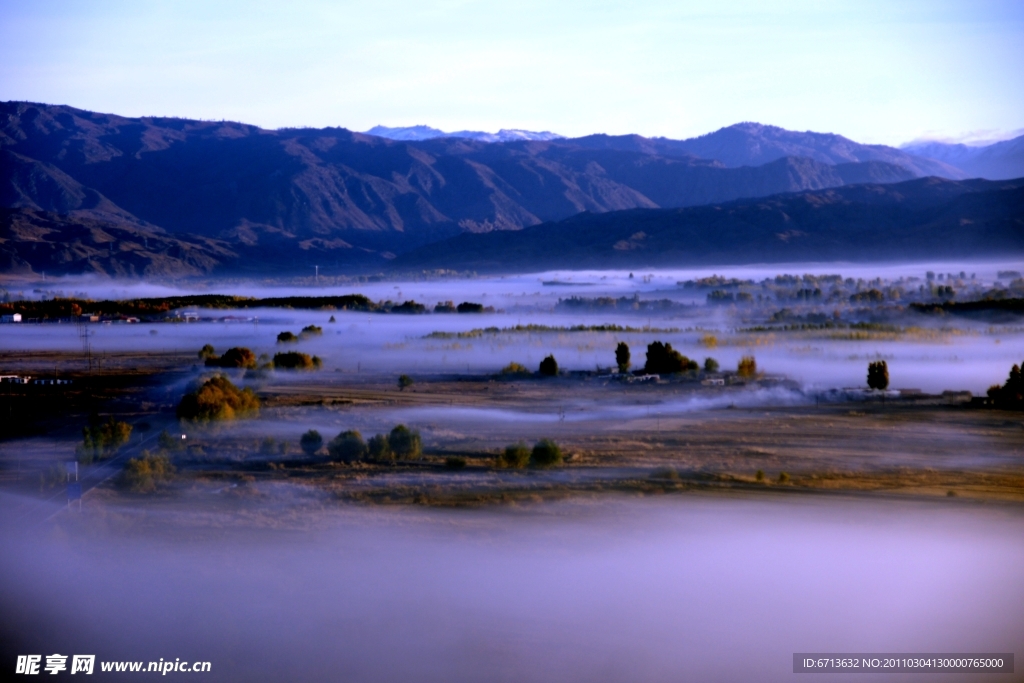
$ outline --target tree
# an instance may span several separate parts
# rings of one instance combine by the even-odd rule
[[[390,462],[394,460],[394,454],[389,444],[388,437],[382,434],[378,434],[370,438],[367,444],[367,451],[370,459],[379,462]]]
[[[100,422],[98,416],[93,416],[90,426],[83,428],[83,443],[76,448],[79,460],[83,462],[90,462],[94,459],[106,458],[112,455],[129,440],[132,430],[132,425],[126,422],[115,420],[113,416],[109,416],[107,422]]]
[[[209,344],[205,344],[199,352],[198,355],[199,358],[205,360],[216,357],[215,350],[213,346]]]
[[[553,441],[549,439],[542,439],[536,443],[531,453],[530,462],[534,467],[548,467],[560,464],[562,461],[562,454],[558,445]]]
[[[651,374],[670,374],[699,369],[699,365],[672,348],[671,344],[664,344],[658,340],[648,345],[644,372]]]
[[[629,346],[624,342],[618,342],[615,352],[616,363],[619,372],[624,374],[629,371],[631,357]]]
[[[322,364],[321,358],[315,356],[311,357],[306,353],[294,352],[276,353],[273,359],[273,367],[283,369],[310,370],[320,368]]]
[[[752,356],[745,356],[740,359],[737,368],[737,373],[740,377],[747,378],[751,378],[757,376],[757,368],[756,359]]]
[[[401,391],[404,391],[404,389],[413,385],[414,381],[411,377],[406,374],[401,374],[398,379],[398,386]]]
[[[225,352],[221,357],[213,356],[207,357],[205,364],[212,367],[254,369],[257,367],[257,360],[255,355],[250,349],[243,347],[234,347]]]
[[[507,446],[502,453],[498,456],[497,463],[499,467],[515,469],[520,469],[526,466],[529,462],[531,454],[531,450],[523,441]]]
[[[543,359],[540,364],[539,369],[540,374],[544,376],[556,376],[558,373],[558,365],[553,355],[549,355]]]
[[[470,302],[463,302],[458,305],[456,309],[458,313],[484,313],[484,308],[483,304]]]
[[[182,399],[177,408],[177,416],[181,419],[199,421],[224,420],[255,415],[259,410],[259,400],[250,389],[239,389],[224,376],[218,375],[209,379],[195,391],[187,393]]]
[[[330,455],[333,459],[348,462],[352,462],[366,457],[367,453],[367,445],[358,431],[354,430],[348,430],[341,433],[330,442],[327,447]]]
[[[388,437],[388,443],[391,450],[397,458],[404,459],[418,459],[422,452],[422,445],[420,435],[418,431],[411,430],[402,423],[393,428]]]
[[[320,433],[316,430],[310,429],[300,437],[300,446],[304,453],[309,456],[312,456],[319,450],[323,443],[323,439]]]
[[[869,363],[867,374],[867,382],[870,389],[875,390],[884,390],[888,387],[889,381],[889,376],[886,361],[882,360]]]
[[[299,339],[295,334],[289,331],[285,331],[277,334],[277,343],[290,343],[297,342]]]
[[[524,366],[515,362],[511,362],[501,370],[501,375],[531,375],[532,373]]]
[[[134,492],[142,493],[155,491],[158,485],[170,482],[176,469],[166,456],[152,455],[143,450],[143,457],[130,459],[121,475],[120,484],[124,487]]]
[[[719,365],[718,361],[713,358],[709,357],[704,360],[704,368],[705,372],[711,373],[715,373],[719,371]]]

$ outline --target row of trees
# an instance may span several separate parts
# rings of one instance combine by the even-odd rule
[[[419,432],[401,424],[396,426],[387,434],[377,434],[366,441],[358,430],[345,430],[325,445],[331,459],[343,462],[353,462],[363,460],[378,462],[392,462],[396,460],[417,460],[422,454],[422,440]],[[300,437],[300,448],[309,456],[315,456],[325,446],[323,438],[317,430],[309,430]]]
[[[250,349],[243,347],[233,347],[218,357],[212,344],[205,344],[199,353],[199,358],[204,360],[206,366],[230,369],[319,369],[322,365],[322,361],[319,357],[295,351],[275,353],[272,359],[265,355],[258,358]],[[261,364],[261,360],[267,361]]]
[[[644,372],[650,374],[673,374],[703,370],[709,373],[718,372],[720,367],[718,361],[711,357],[705,358],[703,366],[672,348],[671,344],[654,341],[647,348]],[[618,371],[623,374],[628,373],[631,366],[631,354],[629,346],[624,342],[618,342],[615,351],[615,360]],[[757,376],[756,360],[751,356],[745,356],[739,361],[737,375],[748,378]],[[538,369],[539,375],[548,377],[557,375],[560,369],[554,355],[548,355],[541,362]],[[518,363],[513,362],[501,370],[502,375],[527,375],[531,374],[527,368]]]

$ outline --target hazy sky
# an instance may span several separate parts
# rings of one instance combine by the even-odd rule
[[[599,132],[689,137],[746,119],[796,129],[840,133],[862,142],[897,144],[918,138],[974,139],[1007,137],[1024,129],[1024,3],[1020,0],[884,0],[753,2],[610,1],[570,2],[444,0],[147,2],[112,0],[74,2],[0,0],[0,100],[31,100],[133,116],[158,115],[239,120],[271,128],[287,126],[341,126],[360,131],[379,123],[393,126],[423,123],[447,130],[521,128],[577,135]]]

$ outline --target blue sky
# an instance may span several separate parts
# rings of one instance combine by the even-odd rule
[[[398,1],[186,2],[0,0],[0,100],[32,100],[132,116],[157,115],[239,120],[271,128],[290,126],[341,126],[360,131],[375,125],[429,124],[446,130],[520,128],[580,135],[597,132],[689,137],[747,119],[793,129],[840,133],[861,142],[895,144],[917,139],[999,139],[1024,130],[1024,2],[999,0],[716,2],[619,1],[565,2]]]

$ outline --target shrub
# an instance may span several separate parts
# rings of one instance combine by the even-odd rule
[[[618,342],[615,352],[615,358],[619,373],[627,373],[631,363],[631,359],[629,346],[624,342]]]
[[[320,449],[323,444],[323,438],[317,430],[310,429],[300,437],[300,446],[303,452],[308,456],[312,456]]]
[[[289,331],[285,331],[278,334],[277,339],[277,343],[293,343],[299,341],[299,339],[296,335]]]
[[[712,373],[718,372],[720,367],[718,361],[713,358],[709,357],[704,360],[704,368],[705,372]]]
[[[707,348],[715,348],[718,344],[718,340],[716,336],[711,334],[705,334],[700,338],[699,343]]]
[[[322,335],[322,328],[318,326],[314,325],[310,325],[303,328],[299,334],[299,338],[301,339],[313,336],[318,336]]]
[[[400,390],[404,391],[404,389],[413,385],[414,383],[413,379],[409,376],[405,374],[401,374],[398,379],[398,386]]]
[[[199,358],[205,360],[216,356],[215,350],[213,346],[209,344],[205,344],[199,352],[198,355]]]
[[[257,360],[255,355],[250,349],[243,347],[235,347],[230,349],[221,356],[211,356],[207,358],[205,364],[212,367],[254,369],[257,367]]]
[[[869,363],[867,374],[867,383],[870,389],[875,390],[884,390],[888,387],[889,381],[889,376],[886,361],[882,360]]]
[[[209,379],[198,389],[185,395],[179,404],[177,410],[177,416],[181,419],[197,421],[224,420],[255,415],[259,410],[259,400],[250,389],[239,389],[224,376],[218,375]]]
[[[393,428],[388,437],[388,441],[390,448],[397,458],[404,459],[418,459],[422,452],[422,447],[421,438],[419,432],[411,430],[404,425],[400,424]]]
[[[646,357],[645,372],[652,374],[673,374],[691,370],[696,370],[700,367],[696,363],[672,348],[671,344],[664,344],[658,340],[648,345]]]
[[[426,313],[426,306],[412,300],[410,300],[398,305],[392,306],[391,311],[393,313],[410,314],[417,314]]]
[[[367,442],[367,451],[370,459],[379,462],[389,462],[394,460],[394,454],[390,446],[387,436],[378,433]]]
[[[515,362],[511,362],[501,370],[501,374],[506,375],[532,375],[532,372],[524,366]]]
[[[556,376],[558,373],[558,365],[553,355],[549,355],[540,362],[539,371],[542,376]]]
[[[765,474],[763,470],[761,469],[760,469],[756,471],[755,476],[756,481],[760,482],[764,482],[765,478]]]
[[[144,451],[142,457],[129,460],[121,476],[120,482],[122,486],[134,492],[142,493],[155,491],[158,486],[170,482],[176,469],[166,456],[152,455]]]
[[[285,369],[308,370],[316,369],[322,367],[322,361],[316,356],[310,356],[304,353],[292,351],[292,352],[275,353],[272,363],[274,368]]]
[[[168,451],[180,451],[185,449],[185,440],[179,437],[174,437],[165,430],[158,435],[158,444],[161,449]]]
[[[132,426],[126,422],[115,420],[111,415],[106,422],[100,422],[97,416],[92,419],[90,426],[83,428],[83,442],[77,448],[78,459],[82,462],[88,463],[95,459],[105,458],[112,455],[129,440],[132,430]]]
[[[484,313],[484,308],[483,304],[468,302],[462,302],[457,307],[457,313]]]
[[[330,442],[327,447],[331,458],[346,462],[352,462],[366,457],[367,453],[367,445],[358,431],[354,430],[348,430],[341,433]]]
[[[448,301],[444,302],[439,302],[434,308],[434,313],[455,313],[457,310],[455,306],[452,301]]]
[[[778,479],[778,483],[783,484],[790,482],[790,475],[784,471],[779,473]]]
[[[335,323],[336,321],[335,316],[333,315],[331,315],[328,322],[331,323]]]
[[[560,464],[562,461],[562,454],[558,445],[550,439],[542,439],[533,447],[530,458],[530,464],[536,467],[548,467]]]
[[[467,460],[465,458],[456,456],[450,456],[445,459],[445,467],[450,470],[460,470],[465,468],[467,464]]]
[[[737,373],[740,377],[749,378],[756,376],[757,372],[757,367],[755,358],[751,356],[743,356],[739,362],[737,368]]]
[[[498,456],[497,463],[499,467],[518,469],[525,467],[529,462],[531,454],[530,448],[523,442],[518,443],[507,446],[502,453]]]
[[[278,454],[279,449],[277,441],[272,437],[266,437],[260,442],[259,451],[260,455],[271,456]]]

